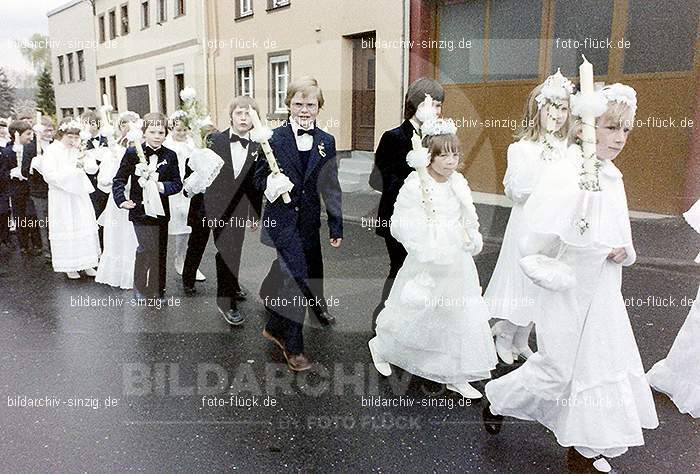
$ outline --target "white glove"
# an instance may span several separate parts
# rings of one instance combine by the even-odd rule
[[[27,180],[27,178],[22,175],[20,167],[16,167],[11,169],[10,173],[10,177],[16,179],[23,180]]]
[[[470,241],[465,244],[465,250],[473,256],[478,255],[482,251],[483,247],[483,238],[479,231],[475,229],[470,229],[466,231]]]
[[[268,175],[267,180],[266,188],[264,193],[269,202],[273,202],[283,194],[289,192],[293,189],[294,185],[285,174],[280,173],[278,174],[272,174]]]

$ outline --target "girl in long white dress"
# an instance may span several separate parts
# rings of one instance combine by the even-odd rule
[[[522,256],[518,248],[518,242],[527,228],[524,219],[524,206],[542,174],[552,164],[559,160],[566,150],[566,136],[568,132],[568,100],[574,85],[558,71],[530,92],[526,103],[522,129],[517,136],[518,140],[510,145],[507,152],[507,169],[503,182],[506,195],[513,203],[496,266],[484,295],[492,318],[502,318],[493,327],[498,355],[505,364],[512,364],[514,359],[520,356],[526,358],[533,354],[527,342],[532,328],[535,287],[520,269],[519,261]]]
[[[177,274],[182,275],[189,236],[192,228],[186,224],[189,210],[190,198],[184,195],[184,190],[171,196],[169,200],[170,210],[170,220],[168,226],[168,234],[174,236],[175,250],[174,264]],[[195,148],[194,141],[189,134],[189,130],[183,122],[178,119],[178,111],[171,117],[172,127],[170,133],[166,138],[163,145],[177,153],[181,178],[185,178],[187,164]],[[206,277],[197,269],[196,281],[204,281]]]
[[[666,358],[656,363],[647,374],[649,382],[653,388],[668,395],[676,405],[681,413],[687,413],[696,418],[700,418],[700,287],[691,308],[691,309],[672,346]],[[685,220],[700,234],[700,199],[684,214]],[[700,254],[695,259],[695,263],[700,263]]]
[[[368,343],[377,370],[384,375],[391,375],[390,363],[411,373],[436,382],[447,384],[447,388],[460,393],[467,398],[479,398],[482,394],[468,383],[488,378],[497,361],[489,324],[488,308],[482,298],[479,278],[473,257],[480,252],[483,244],[476,212],[466,178],[455,171],[459,161],[456,131],[453,124],[439,120],[424,124],[424,144],[429,150],[422,165],[408,176],[398,195],[391,221],[391,234],[406,247],[408,255],[396,278],[386,303],[377,320],[376,336]]]
[[[96,162],[83,152],[79,151],[80,137],[80,123],[68,118],[62,121],[56,134],[56,141],[47,147],[42,162],[41,169],[44,179],[49,186],[48,197],[49,223],[49,238],[51,249],[53,270],[57,272],[65,272],[70,279],[80,278],[78,271],[85,271],[86,275],[95,277],[100,252],[98,230],[90,195],[95,190],[85,173],[96,173],[98,169]]]
[[[496,414],[537,421],[553,432],[560,445],[570,447],[585,458],[595,458],[593,468],[607,473],[611,468],[605,457],[620,456],[630,447],[644,444],[642,429],[658,427],[657,416],[621,291],[621,267],[633,264],[636,258],[632,241],[626,197],[621,173],[612,162],[625,145],[636,109],[636,92],[628,86],[614,84],[597,92],[607,104],[607,110],[596,122],[596,152],[600,165],[593,175],[599,184],[600,191],[585,191],[584,177],[591,177],[590,161],[584,160],[581,145],[573,144],[567,149],[567,155],[544,174],[525,206],[526,219],[532,233],[521,245],[524,254],[546,259],[542,254],[557,255],[556,269],[568,265],[566,276],[571,283],[557,290],[540,288],[537,322],[538,350],[521,367],[486,385],[487,404],[484,409],[484,418],[489,432],[498,432],[500,424]],[[572,131],[575,138],[581,125],[576,125]]]
[[[118,144],[113,144],[108,148],[102,148],[104,151],[97,179],[98,185],[102,190],[110,195],[105,210],[98,219],[98,224],[103,226],[103,237],[104,247],[97,271],[96,282],[124,289],[133,289],[133,280],[136,249],[138,245],[132,222],[128,218],[128,210],[118,208],[111,195],[112,181],[119,167],[121,160],[126,149]]]

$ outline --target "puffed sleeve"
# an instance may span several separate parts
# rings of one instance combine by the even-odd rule
[[[87,177],[84,171],[74,166],[67,166],[65,152],[54,147],[48,147],[42,161],[43,177],[48,185],[72,194],[83,194],[93,192],[94,188]]]
[[[529,145],[522,140],[509,145],[507,152],[507,168],[503,183],[506,196],[515,203],[523,203],[528,199],[533,190],[534,185],[533,172],[533,161],[530,155],[533,151]]]

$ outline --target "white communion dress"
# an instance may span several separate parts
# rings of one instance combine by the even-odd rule
[[[138,244],[132,223],[129,219],[129,210],[118,208],[111,195],[112,181],[119,167],[125,148],[117,145],[112,149],[102,148],[109,151],[105,153],[102,159],[98,176],[98,187],[110,195],[105,209],[98,220],[98,224],[103,226],[103,238],[104,248],[97,271],[96,282],[124,289],[129,289],[133,288],[135,257]]]
[[[191,234],[191,229],[187,224],[187,218],[189,210],[190,198],[185,196],[182,190],[176,194],[169,197],[170,215],[170,220],[168,224],[168,235]],[[170,134],[165,140],[163,144],[166,148],[173,150],[177,154],[180,177],[184,180],[187,163],[195,148],[193,140],[190,136],[184,141],[175,141]]]
[[[482,297],[478,274],[472,255],[479,252],[482,246],[478,220],[467,181],[462,175],[454,172],[444,184],[428,178],[430,200],[433,210],[430,222],[424,204],[418,173],[414,171],[407,178],[399,193],[391,221],[391,234],[406,247],[408,255],[397,275],[385,306],[377,320],[376,337],[369,342],[372,350],[380,359],[421,377],[441,383],[456,384],[490,378],[490,371],[497,365],[495,349],[490,330],[488,309]]]
[[[93,268],[97,266],[100,252],[98,229],[90,196],[94,189],[85,172],[94,173],[98,171],[97,163],[87,154],[82,161],[83,167],[79,167],[79,151],[74,148],[69,148],[60,141],[56,141],[46,148],[41,163],[41,172],[49,187],[48,195],[49,235],[53,269],[57,272],[74,272]]]
[[[496,266],[484,295],[485,300],[489,307],[491,317],[505,319],[519,326],[526,326],[531,322],[535,303],[533,298],[537,288],[520,268],[519,261],[522,257],[519,248],[519,240],[527,230],[524,213],[524,206],[545,170],[554,163],[559,160],[566,150],[566,145],[563,140],[552,138],[552,150],[547,149],[543,140],[535,141],[522,139],[510,145],[507,152],[507,169],[503,182],[506,195],[513,203]]]
[[[687,413],[696,418],[700,418],[700,287],[691,308],[691,309],[672,346],[666,358],[656,363],[647,374],[648,379],[652,387],[668,395],[682,413]],[[700,199],[692,207],[684,216],[689,224],[700,234]],[[700,264],[700,253],[695,261]]]
[[[559,444],[566,447],[573,446],[586,457],[601,455],[611,457],[621,455],[631,446],[644,445],[642,428],[656,428],[658,423],[655,407],[621,292],[622,265],[631,265],[636,258],[631,236],[629,217],[622,175],[612,162],[603,160],[599,175],[602,192],[585,192],[578,189],[579,173],[583,159],[580,146],[572,145],[565,156],[545,173],[525,206],[525,218],[533,234],[532,245],[521,245],[527,255],[547,252],[569,266],[577,284],[556,291],[540,287],[537,299],[538,351],[519,368],[486,384],[486,394],[491,404],[491,413],[539,422],[553,432]],[[609,251],[620,246],[626,250],[627,258],[621,265],[608,258]],[[581,233],[582,223],[587,223],[587,230]]]

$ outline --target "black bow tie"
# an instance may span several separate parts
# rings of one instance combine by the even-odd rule
[[[316,134],[317,130],[316,128],[306,129],[299,128],[298,130],[297,128],[297,136],[301,136],[305,134],[308,134],[312,136],[312,137]]]
[[[240,142],[241,146],[244,148],[246,148],[251,140],[244,138],[232,133],[230,136],[230,141],[231,143]]]
[[[162,147],[159,147],[158,150],[153,150],[155,149],[150,148],[150,146],[146,146],[144,150],[144,153],[146,157],[150,157],[152,155],[159,155],[159,149],[160,151]]]

